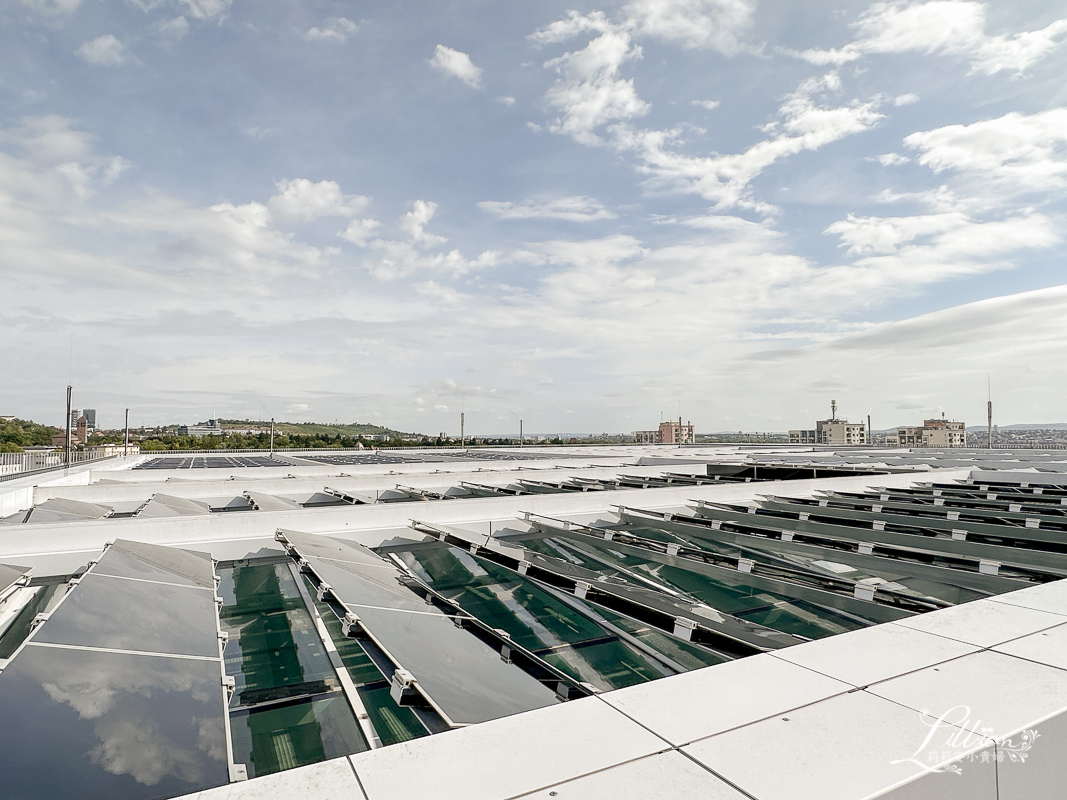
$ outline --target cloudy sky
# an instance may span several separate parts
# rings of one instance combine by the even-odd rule
[[[798,0],[654,0],[520,3],[455,0],[380,3],[276,0],[5,0],[0,15],[0,411],[58,424],[69,379],[79,406],[97,407],[101,425],[119,425],[126,404],[136,425],[223,417],[375,422],[406,430],[457,432],[461,407],[474,433],[512,430],[521,416],[527,432],[630,431],[682,414],[701,430],[788,430],[827,416],[831,399],[853,420],[871,414],[876,429],[941,414],[983,424],[988,379],[1001,423],[1067,421],[1067,281],[1064,263],[1067,202],[1067,2],[1060,0],[885,2]]]

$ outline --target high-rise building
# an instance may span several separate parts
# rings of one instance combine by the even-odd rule
[[[86,418],[88,430],[92,431],[95,430],[97,426],[96,421],[96,409],[82,409],[81,416]]]

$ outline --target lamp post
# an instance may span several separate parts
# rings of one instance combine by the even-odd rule
[[[520,426],[519,435],[519,446],[522,447],[523,445],[523,421],[521,417],[515,412],[511,412],[519,421]]]
[[[66,395],[66,411],[65,434],[65,466],[70,467],[72,445],[71,434],[72,394],[72,386],[68,384]]]

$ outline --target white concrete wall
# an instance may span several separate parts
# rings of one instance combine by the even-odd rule
[[[736,503],[752,501],[762,494],[809,496],[817,489],[860,491],[870,486],[909,486],[918,478],[923,476],[905,474],[849,477],[653,489],[610,490],[591,492],[322,508],[269,512],[241,512],[158,519],[132,518],[46,524],[13,525],[0,528],[0,560],[15,561],[21,557],[69,552],[86,554],[101,549],[107,541],[123,538],[158,544],[178,545],[210,550],[214,543],[252,540],[257,550],[262,540],[272,538],[276,529],[285,528],[314,533],[363,531],[407,526],[412,519],[433,523],[453,524],[512,519],[524,511],[552,516],[608,511],[614,505],[666,509],[685,506],[690,500]],[[937,472],[941,480],[966,478],[967,470]]]

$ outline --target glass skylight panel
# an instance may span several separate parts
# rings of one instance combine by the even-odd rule
[[[30,568],[4,564],[0,564],[0,598],[2,598],[7,590],[30,573]]]
[[[693,670],[731,660],[724,655],[713,652],[705,648],[674,636],[640,621],[603,608],[597,608],[596,613],[646,646],[651,648],[686,670]]]
[[[220,665],[218,661],[47,647],[30,643],[0,672],[0,751],[6,763],[0,783],[4,797],[20,800],[53,800],[67,797],[82,800],[145,800],[172,797],[227,783],[229,779]]]
[[[369,657],[358,639],[353,636],[345,636],[341,621],[327,602],[315,598],[316,588],[308,575],[303,577],[313,602],[329,634],[367,712],[373,727],[383,745],[393,744],[428,735],[429,732],[410,708],[398,705],[392,696],[390,682]]]
[[[48,621],[34,637],[33,641],[69,645],[218,658],[218,640],[216,626],[216,608],[213,592],[199,588],[173,586],[88,573],[54,611]]]
[[[302,766],[367,750],[367,746],[343,694],[339,690],[327,695],[321,695],[307,702],[296,704],[268,705],[233,713],[231,719],[235,761],[247,764],[249,778]]]
[[[499,652],[456,624],[455,620],[402,585],[403,574],[394,566],[370,553],[380,564],[366,562],[367,551],[335,540],[325,547],[340,546],[347,561],[327,560],[310,554],[310,550],[323,548],[314,541],[325,538],[298,534],[285,534],[291,545],[352,615],[358,618],[363,629],[395,664],[413,675],[425,697],[449,723],[470,724],[558,703],[555,692],[516,666],[502,662]]]
[[[149,545],[118,539],[108,549],[93,569],[94,574],[116,576],[202,587],[214,589],[214,571],[211,559],[207,555],[179,549]]]
[[[337,690],[339,686],[336,673],[286,564],[268,564],[236,567],[221,571],[219,592],[224,604],[220,612],[223,629],[229,634],[224,654],[228,673],[234,676],[236,686],[230,707],[257,705],[261,703]]]
[[[231,762],[211,558],[158,546],[125,544],[108,549],[80,580],[44,587],[23,611],[36,616],[51,609],[49,616],[24,638],[0,673],[0,749],[6,760],[2,782],[3,796],[26,800],[72,797],[106,800],[151,800],[185,794],[227,783],[236,771]],[[184,566],[193,578],[207,578],[211,588],[92,573],[101,564],[128,569],[136,551],[159,565]]]
[[[640,652],[618,639],[617,635],[522,576],[459,549],[441,544],[435,547],[420,547],[408,552],[397,552],[398,557],[432,588],[490,627],[505,631],[513,641],[577,680],[584,681],[604,690],[626,686],[675,673],[661,661]]]

